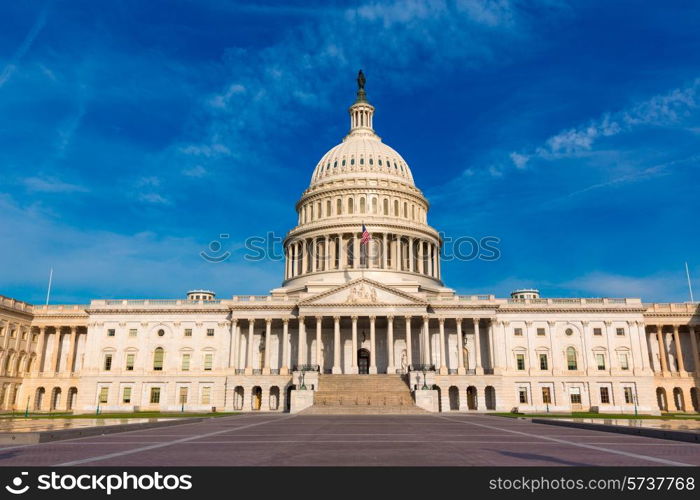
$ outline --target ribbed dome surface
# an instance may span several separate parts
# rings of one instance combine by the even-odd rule
[[[413,179],[410,169],[405,161],[397,151],[382,142],[380,138],[372,132],[365,132],[359,133],[355,132],[348,135],[343,142],[335,146],[324,155],[314,170],[311,180],[312,184],[322,181],[329,180],[336,176],[348,177],[355,173],[362,173],[364,178],[369,173],[394,176],[403,182],[413,185]]]

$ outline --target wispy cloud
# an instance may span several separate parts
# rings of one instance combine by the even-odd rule
[[[29,31],[0,74],[0,90],[11,77],[16,70],[18,65],[29,50],[37,37],[44,27],[48,16],[49,6],[46,6],[39,14]]]
[[[90,190],[87,187],[76,184],[68,183],[53,177],[31,177],[23,179],[22,182],[28,190],[35,192],[46,193],[65,193],[86,192]]]
[[[700,77],[687,86],[674,89],[664,94],[655,96],[618,112],[608,113],[584,125],[562,131],[546,140],[544,146],[536,148],[534,152],[513,152],[510,156],[513,163],[517,168],[522,168],[531,158],[554,159],[576,155],[590,151],[599,140],[628,132],[640,127],[666,127],[678,124],[695,112],[700,104],[697,95],[700,90]]]

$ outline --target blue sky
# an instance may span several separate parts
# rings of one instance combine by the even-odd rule
[[[246,262],[243,243],[248,236],[286,233],[296,222],[294,204],[308,183],[316,161],[348,131],[347,107],[353,102],[356,70],[365,69],[369,100],[376,106],[375,129],[410,164],[417,184],[431,201],[430,223],[449,236],[500,237],[500,260],[443,263],[445,283],[461,292],[506,294],[516,287],[536,286],[547,296],[630,296],[659,301],[688,300],[683,262],[687,261],[700,296],[700,233],[697,229],[700,198],[700,6],[697,2],[495,1],[305,2],[128,1],[3,2],[0,14],[0,293],[40,304],[45,298],[49,269],[54,268],[53,302],[84,303],[93,298],[180,297],[191,287],[213,288],[220,296],[265,293],[280,284],[284,270],[281,261]],[[208,263],[198,255],[217,238],[233,256],[221,264]]]

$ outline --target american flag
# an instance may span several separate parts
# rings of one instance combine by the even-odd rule
[[[372,238],[370,232],[368,231],[363,222],[362,227],[362,231],[361,242],[359,243],[367,245]]]

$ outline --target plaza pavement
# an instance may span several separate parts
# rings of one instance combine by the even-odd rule
[[[343,416],[256,414],[208,419],[202,422],[24,446],[0,446],[0,466],[55,466],[64,465],[87,466],[273,466],[438,466],[657,466],[700,465],[700,445],[659,439],[537,424],[522,420],[491,416],[451,414],[408,416]]]

